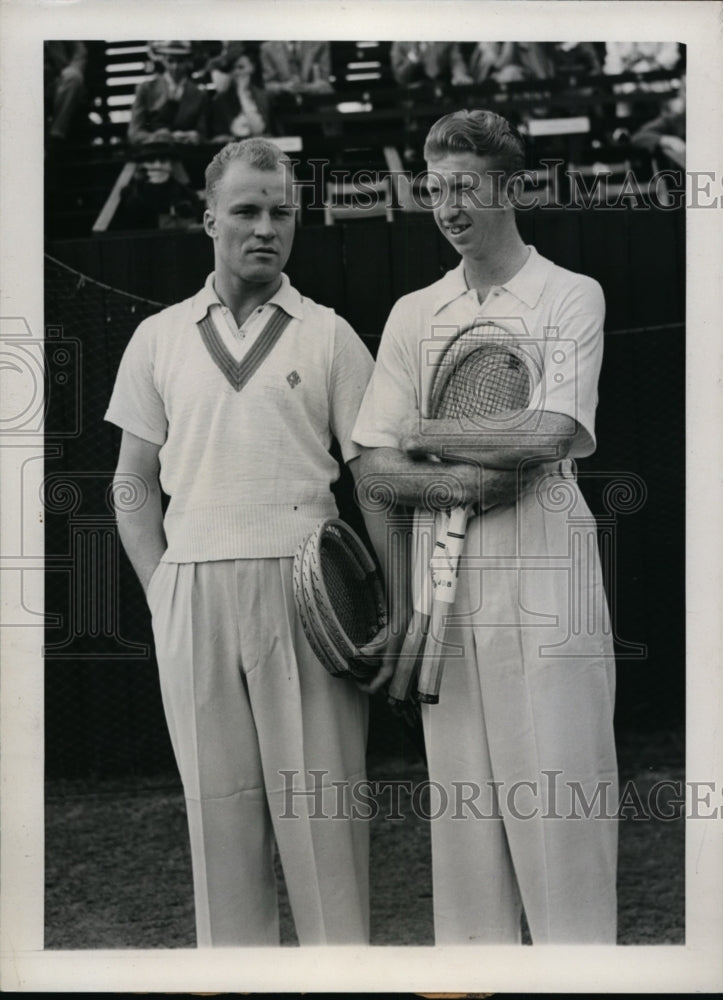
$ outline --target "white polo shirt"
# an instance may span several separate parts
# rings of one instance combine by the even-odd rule
[[[579,424],[569,457],[584,457],[595,450],[594,420],[597,401],[597,386],[602,360],[605,305],[601,287],[594,279],[559,267],[531,248],[526,264],[508,281],[492,288],[481,304],[476,291],[467,285],[463,261],[436,283],[400,298],[391,311],[384,330],[373,375],[366,392],[352,435],[355,442],[366,447],[399,447],[399,430],[416,409],[426,414],[435,356],[474,319],[497,320],[513,330],[521,343],[526,343],[539,359],[543,376],[529,407],[569,415]]]

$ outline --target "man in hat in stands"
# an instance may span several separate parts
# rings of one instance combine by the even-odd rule
[[[112,220],[112,229],[186,229],[196,227],[200,228],[203,208],[202,203],[187,176],[185,169],[178,159],[179,150],[171,143],[147,142],[134,150],[134,159],[138,165],[133,177],[120,193],[120,202]]]
[[[152,56],[160,62],[163,70],[138,86],[133,104],[128,131],[128,141],[133,144],[157,142],[199,143],[206,135],[207,94],[190,79],[192,62],[191,55],[191,43],[184,41],[151,42],[150,49]]]

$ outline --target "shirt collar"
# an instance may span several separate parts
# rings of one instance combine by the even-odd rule
[[[449,271],[440,279],[438,288],[439,294],[434,303],[434,310],[435,314],[439,313],[443,308],[461,296],[466,295],[469,290],[464,273],[464,262],[460,261],[459,265],[455,268]]]
[[[538,253],[534,247],[530,246],[530,254],[522,268],[510,279],[501,286],[532,309],[536,306],[541,296],[546,282],[549,269],[548,262]]]
[[[514,276],[499,286],[513,295],[532,309],[537,305],[543,290],[548,272],[547,262],[533,246],[529,246],[530,252],[527,261]],[[435,314],[456,299],[466,294],[469,290],[464,271],[464,260],[458,266],[446,274],[440,281],[439,295],[434,304]]]
[[[281,273],[281,287],[262,305],[277,305],[293,318],[302,320],[304,315],[302,295],[291,285],[288,275]],[[195,322],[199,322],[206,316],[211,305],[215,304],[224,307],[224,305],[216,294],[213,282],[215,272],[211,272],[208,276],[203,287],[194,297],[192,307],[192,315]]]

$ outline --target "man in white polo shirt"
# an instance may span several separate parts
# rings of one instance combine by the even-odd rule
[[[429,507],[435,483],[447,490],[446,504],[479,503],[483,513],[469,522],[438,703],[422,705],[429,775],[439,794],[431,804],[435,936],[438,944],[520,942],[522,905],[534,943],[616,943],[617,772],[613,728],[614,664],[611,634],[592,517],[576,484],[573,458],[590,454],[595,448],[594,418],[603,344],[604,299],[597,282],[554,265],[521,240],[506,181],[525,164],[522,139],[504,118],[487,111],[462,111],[440,118],[427,135],[425,154],[436,223],[463,260],[440,280],[399,300],[390,314],[352,438],[362,446],[362,484],[393,486],[398,503]],[[434,357],[475,319],[498,321],[513,330],[522,349],[536,352],[542,367],[541,383],[520,424],[534,429],[500,435],[500,424],[477,419],[471,433],[457,422],[428,420],[427,408]]]
[[[277,147],[265,140],[251,139],[224,147],[207,168],[205,228],[214,245],[215,269],[199,293],[142,322],[126,348],[106,417],[123,429],[115,486],[133,482],[141,499],[133,511],[117,504],[120,536],[143,587],[151,610],[164,707],[186,798],[192,856],[198,945],[278,945],[279,933],[273,854],[278,845],[300,944],[368,942],[368,822],[338,817],[339,786],[364,779],[368,697],[355,685],[331,677],[311,652],[296,613],[292,584],[293,554],[320,519],[337,514],[330,486],[340,471],[329,451],[333,436],[353,471],[360,449],[350,441],[353,423],[373,366],[370,354],[345,320],[297,292],[282,272],[292,247],[295,226],[291,166]],[[164,519],[161,504],[162,490],[171,498]],[[322,781],[321,799],[310,794]]]

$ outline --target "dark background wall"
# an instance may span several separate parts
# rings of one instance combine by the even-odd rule
[[[48,776],[90,776],[155,773],[173,767],[158,691],[148,615],[143,596],[117,540],[108,494],[120,433],[102,420],[122,351],[136,325],[145,315],[194,292],[212,267],[212,242],[202,233],[160,232],[57,242],[48,244],[45,323],[48,348],[48,412],[46,422],[46,630],[46,751]],[[684,714],[684,362],[684,212],[649,208],[598,211],[568,209],[520,213],[522,235],[555,262],[599,279],[607,300],[605,357],[600,385],[597,453],[580,464],[580,484],[600,522],[609,568],[618,657],[618,727],[681,727]],[[402,294],[434,281],[458,259],[426,216],[409,215],[391,224],[370,221],[299,229],[287,272],[303,293],[338,310],[375,351],[390,305]],[[373,715],[371,742],[390,741],[389,720],[380,702]],[[354,520],[348,481],[343,478],[338,491],[342,511]]]

